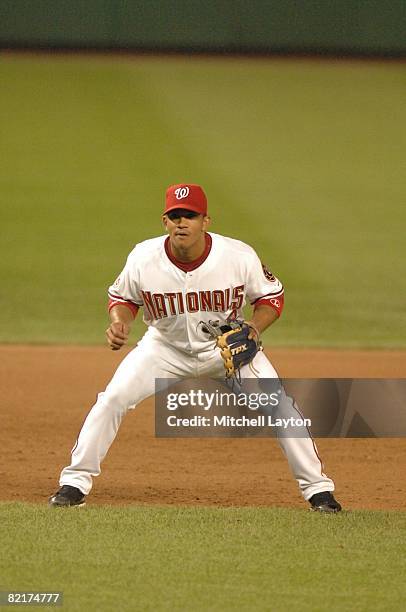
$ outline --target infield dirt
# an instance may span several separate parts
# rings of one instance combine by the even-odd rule
[[[89,504],[160,504],[238,506],[274,506],[306,508],[276,441],[271,439],[158,439],[154,437],[154,420],[153,399],[147,399],[127,416],[103,465],[102,475],[96,480]],[[0,349],[2,402],[2,462],[0,468],[0,500],[47,503],[47,497],[57,489],[60,469],[69,462],[69,454],[81,425],[98,392],[104,388],[124,354],[98,347],[2,345]],[[406,492],[404,481],[406,466],[406,438],[381,439],[319,439],[317,444],[327,472],[335,480],[337,496],[346,509],[406,509]],[[354,351],[274,349],[267,351],[281,377],[355,377],[406,378],[406,351]]]

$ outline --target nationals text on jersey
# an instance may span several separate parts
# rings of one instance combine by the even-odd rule
[[[244,284],[230,289],[231,288],[213,290],[193,291],[184,294],[180,292],[152,293],[148,291],[142,291],[144,305],[148,310],[153,320],[185,313],[185,310],[190,313],[200,312],[198,311],[225,312],[228,310],[237,311],[242,307],[244,299]]]

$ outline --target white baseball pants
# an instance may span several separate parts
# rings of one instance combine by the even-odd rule
[[[138,344],[122,361],[104,392],[99,393],[95,404],[88,414],[72,452],[71,464],[62,470],[60,478],[60,485],[72,485],[88,495],[92,487],[92,478],[100,474],[102,462],[115,438],[123,418],[127,411],[155,392],[155,378],[209,377],[216,378],[224,378],[224,367],[219,351],[215,350],[198,355],[188,355],[152,337],[147,333]],[[292,473],[297,481],[304,499],[309,500],[314,494],[325,491],[334,491],[334,482],[325,475],[313,440],[310,436],[298,438],[278,437],[278,441],[288,461]],[[256,373],[248,366],[241,368],[242,378],[278,378],[277,373],[263,352],[259,352],[252,363]],[[296,410],[289,397],[292,411]]]

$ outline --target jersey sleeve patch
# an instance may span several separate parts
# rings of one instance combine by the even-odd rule
[[[271,282],[275,282],[276,278],[273,274],[267,267],[265,264],[261,262],[263,272],[266,279]]]

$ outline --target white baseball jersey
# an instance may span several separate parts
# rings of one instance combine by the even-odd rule
[[[213,348],[213,341],[209,340],[199,326],[199,321],[219,320],[222,325],[229,317],[242,316],[242,310],[247,300],[253,305],[265,303],[273,307],[279,312],[283,303],[283,285],[261,263],[255,251],[248,245],[240,241],[209,232],[206,236],[207,248],[196,269],[185,271],[176,264],[168,249],[168,236],[162,236],[137,244],[128,257],[125,267],[113,285],[109,288],[110,306],[120,303],[128,305],[135,313],[138,306],[143,306],[144,321],[150,328],[148,334],[188,353],[199,353]]]

